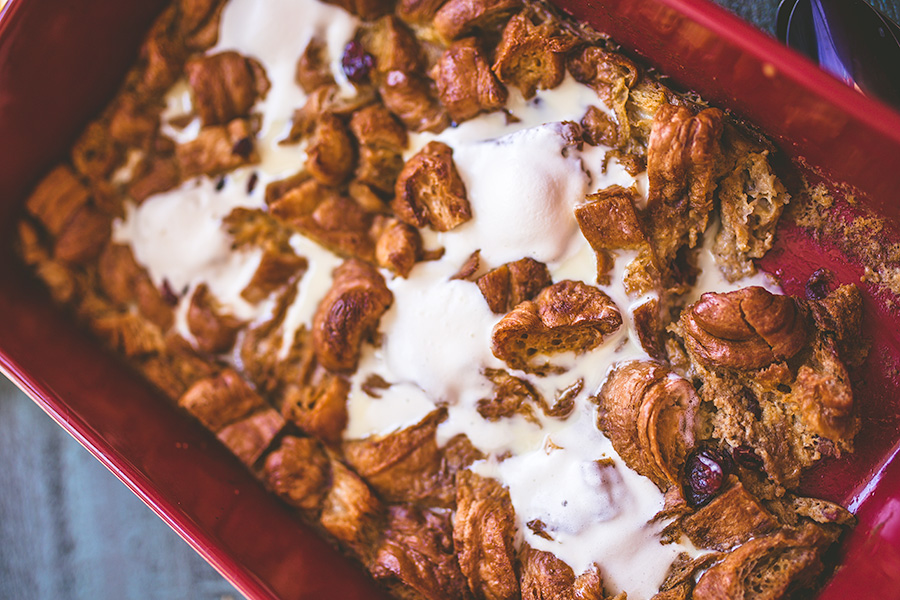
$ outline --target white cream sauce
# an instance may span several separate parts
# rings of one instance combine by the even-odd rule
[[[573,208],[588,194],[614,184],[635,188],[646,199],[647,174],[633,178],[614,160],[604,167],[604,148],[570,148],[562,136],[560,121],[579,121],[590,104],[608,111],[593,91],[567,77],[563,84],[528,101],[512,88],[507,112],[484,115],[437,134],[412,134],[407,157],[433,139],[452,146],[456,165],[466,187],[474,219],[448,233],[423,232],[427,248],[445,247],[442,259],[416,265],[407,280],[384,273],[395,302],[380,321],[381,346],[365,346],[348,402],[350,419],[345,438],[387,433],[416,422],[439,405],[447,405],[450,417],[439,427],[439,442],[463,432],[489,457],[473,466],[478,473],[498,478],[509,490],[517,518],[519,541],[556,554],[579,574],[597,562],[609,587],[627,591],[631,600],[653,596],[677,553],[695,550],[688,544],[659,545],[659,524],[647,523],[662,507],[662,493],[647,479],[628,469],[596,426],[596,410],[587,398],[597,392],[615,364],[648,357],[637,341],[630,310],[648,298],[628,298],[621,280],[633,253],[618,252],[610,286],[600,286],[623,312],[624,325],[590,353],[547,357],[552,363],[568,367],[564,374],[540,378],[522,373],[551,404],[556,394],[580,380],[584,382],[573,412],[567,419],[545,417],[536,406],[537,424],[518,416],[489,423],[477,413],[477,401],[492,394],[483,369],[506,367],[490,353],[491,330],[500,317],[491,313],[475,283],[450,279],[473,251],[480,250],[483,268],[493,268],[527,256],[546,263],[555,281],[572,278],[596,286],[596,259],[574,220]],[[262,117],[259,145],[262,163],[230,173],[219,191],[216,181],[203,177],[129,208],[125,219],[115,224],[114,240],[129,244],[157,284],[187,291],[179,307],[178,330],[190,339],[183,317],[192,289],[204,281],[226,309],[247,320],[262,320],[270,316],[271,300],[252,306],[239,297],[259,262],[259,251],[234,251],[220,220],[236,207],[262,208],[265,185],[303,169],[304,145],[278,145],[290,128],[292,112],[306,100],[293,78],[296,61],[314,35],[325,41],[338,84],[351,91],[340,68],[340,56],[359,23],[340,9],[311,0],[232,0],[224,10],[219,43],[210,53],[233,49],[262,62],[272,86],[257,108]],[[290,242],[311,263],[284,323],[286,351],[298,327],[309,327],[317,304],[331,285],[331,272],[342,260],[298,234]],[[699,252],[703,273],[693,296],[757,283],[777,291],[777,287],[765,274],[732,286],[720,275],[708,250]],[[169,94],[164,122],[187,113],[191,105],[189,89],[182,80]],[[375,373],[393,385],[374,399],[361,390],[362,382]],[[163,130],[181,143],[197,136],[197,121],[181,129],[166,123]],[[541,519],[552,541],[536,535],[525,524]],[[247,180],[255,172],[259,181],[253,192],[247,194]],[[612,465],[598,466],[599,459],[611,459]],[[712,231],[704,243],[712,246]]]

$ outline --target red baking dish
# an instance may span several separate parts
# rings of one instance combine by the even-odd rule
[[[251,598],[373,598],[382,596],[359,567],[345,560],[263,487],[211,435],[163,399],[56,308],[15,257],[12,246],[15,217],[31,185],[65,151],[86,121],[108,100],[134,57],[141,37],[164,0],[125,3],[116,0],[11,0],[0,15],[0,332],[0,369],[127,485],[239,589]],[[810,175],[847,183],[858,204],[838,203],[834,218],[845,219],[864,204],[894,224],[900,223],[900,204],[894,200],[900,185],[900,116],[882,104],[859,95],[796,54],[706,0],[556,0],[560,6],[604,32],[666,74],[677,88],[689,89],[755,123]],[[873,344],[868,362],[854,376],[864,429],[854,456],[826,462],[806,479],[809,492],[850,505],[860,522],[843,545],[844,563],[820,595],[823,600],[850,598],[900,598],[900,382],[900,330],[897,309],[871,285],[863,284],[867,305],[865,333]],[[788,293],[802,294],[807,277],[819,267],[829,267],[839,282],[859,281],[863,271],[858,261],[840,251],[840,241],[811,235],[795,225],[783,223],[777,245],[761,265],[780,277]]]

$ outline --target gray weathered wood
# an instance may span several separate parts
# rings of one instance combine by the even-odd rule
[[[129,490],[35,404],[0,375],[0,598],[13,600],[50,599],[221,600],[241,597],[232,587]]]

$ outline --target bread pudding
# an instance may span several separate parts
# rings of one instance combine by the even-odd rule
[[[752,263],[769,249],[788,194],[769,163],[774,149],[749,128],[693,97],[672,91],[600,35],[573,25],[542,4],[485,0],[320,3],[180,0],[160,16],[117,97],[30,195],[19,229],[21,253],[53,295],[152,383],[211,431],[272,490],[400,598],[779,598],[818,585],[827,552],[854,518],[843,507],[797,493],[801,473],[823,457],[850,452],[859,426],[847,371],[865,359],[859,337],[860,293],[852,285],[792,299]]]

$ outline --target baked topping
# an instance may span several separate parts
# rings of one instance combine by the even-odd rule
[[[507,97],[506,89],[499,82],[490,67],[489,61],[476,38],[465,38],[451,44],[443,53],[432,74],[436,82],[441,103],[446,107],[451,119],[458,123],[472,118],[482,112],[487,112],[503,108]]]
[[[393,301],[392,295],[385,285],[382,276],[370,266],[360,261],[350,259],[335,271],[333,285],[320,304],[313,321],[313,343],[319,362],[328,369],[334,371],[351,371],[356,367],[362,342],[373,333],[381,316]]]
[[[794,586],[809,585],[822,570],[822,553],[833,538],[833,534],[826,533],[808,524],[797,531],[780,532],[751,540],[728,555],[719,563],[711,567],[702,575],[694,588],[692,598],[703,600],[718,598],[740,598],[752,593],[755,597],[770,599],[782,598]]]
[[[847,371],[862,361],[859,290],[817,277],[806,300],[787,298],[751,262],[769,249],[787,194],[769,166],[770,148],[719,112],[669,90],[601,37],[571,26],[543,6],[503,0],[400,1],[358,0],[340,3],[363,20],[316,2],[179,2],[154,28],[128,85],[31,195],[19,229],[23,256],[59,300],[209,429],[268,485],[400,597],[570,598],[700,598],[748,586],[772,596],[809,581],[825,549],[853,518],[836,504],[795,496],[799,476],[820,458],[849,451],[859,425]],[[765,575],[770,562],[785,576]]]
[[[396,214],[401,220],[417,227],[429,226],[437,231],[448,231],[471,219],[471,211],[463,181],[460,177],[452,158],[452,148],[440,142],[431,142],[406,162],[397,180],[395,187],[395,196],[392,207]]]
[[[461,570],[468,581],[469,587],[476,596],[501,600],[510,600],[519,597],[519,584],[515,566],[516,560],[514,545],[515,521],[513,507],[508,493],[496,480],[485,478],[464,470],[459,476],[453,537]]]
[[[761,288],[753,287],[725,294],[708,294],[686,310],[681,322],[686,334],[685,341],[690,352],[708,367],[720,366],[737,369],[756,369],[764,367],[777,360],[784,360],[792,357],[803,347],[807,339],[805,318],[794,300],[785,296],[774,295]]]
[[[719,153],[723,114],[717,109],[706,109],[695,116],[685,107],[664,104],[656,113],[647,151],[647,170],[650,183],[647,205],[648,232],[662,272],[665,286],[679,281],[679,274],[671,270],[677,254],[683,246],[694,247],[705,229],[713,206],[714,174]]]
[[[263,66],[256,60],[242,56],[238,52],[230,51],[191,60],[185,66],[185,71],[193,93],[194,106],[201,119],[204,126],[223,125],[236,118],[249,116],[249,112],[259,98],[264,98],[269,89],[270,85]]]
[[[599,568],[595,565],[589,570],[576,577],[571,567],[558,559],[551,553],[526,547],[522,561],[521,589],[523,598],[536,598],[544,600],[562,600],[568,598],[575,598],[579,600],[604,600],[603,584]]]
[[[410,589],[426,600],[442,600],[448,597],[467,598],[470,594],[467,583],[461,572],[454,549],[450,513],[405,506],[395,506],[390,508],[385,529],[385,534],[378,547],[370,569],[374,577],[387,584],[389,588],[397,587],[396,582],[402,583],[404,587],[398,587],[397,594],[408,594]]]
[[[650,362],[633,362],[617,369],[610,374],[597,399],[599,406],[598,426],[611,441],[617,452],[631,468],[650,478],[663,490],[673,484],[680,484],[679,474],[694,443],[696,426],[695,421],[699,400],[691,385],[685,380],[676,376],[666,366]],[[718,491],[703,489],[701,493]]]
[[[463,36],[478,33],[488,34],[498,32],[512,15],[522,7],[522,0],[447,0],[434,16],[434,26],[436,31],[446,39],[453,40]]]
[[[503,31],[503,35],[497,48],[493,69],[500,81],[507,85],[517,87],[526,99],[533,97],[537,89],[552,89],[562,83],[565,73],[565,53],[578,43],[577,38],[566,30],[561,28],[557,20],[539,15],[527,9],[510,19]]]
[[[486,273],[477,279],[476,283],[492,311],[499,314],[505,313],[527,300],[531,300],[541,290],[551,284],[551,277],[546,265],[527,257],[517,261],[505,264]]]
[[[622,321],[619,311],[606,294],[598,289],[577,281],[565,280],[544,289],[534,300],[520,303],[493,328],[491,345],[494,355],[504,361],[513,368],[538,373],[559,370],[547,362],[535,364],[534,360],[538,355],[554,354],[562,352],[586,352],[597,346],[621,325]]]

